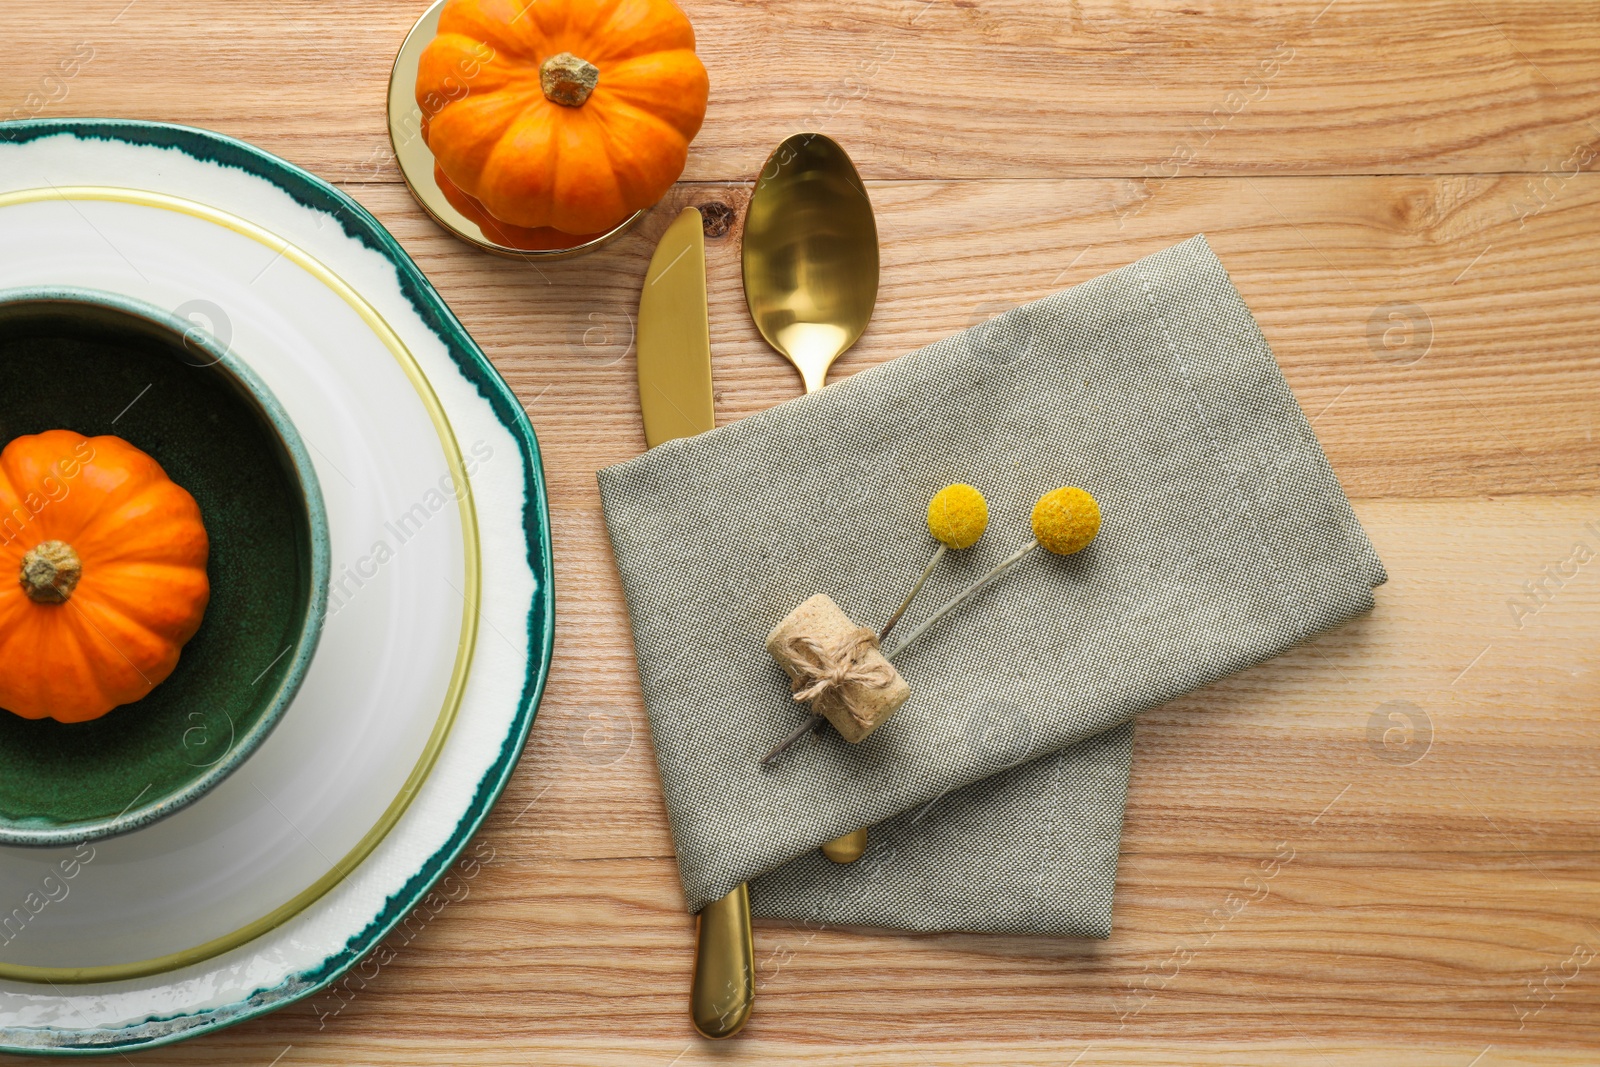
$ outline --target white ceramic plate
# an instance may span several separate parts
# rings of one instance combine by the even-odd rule
[[[208,798],[169,820],[87,850],[0,850],[0,1046],[29,1051],[105,1051],[161,1043],[270,1010],[334,980],[407,912],[453,859],[494,800],[521,749],[548,667],[553,609],[542,476],[532,431],[507,389],[414,266],[372,218],[336,190],[276,159],[221,136],[177,127],[118,122],[36,122],[0,125],[0,286],[66,284],[118,291],[171,309],[212,331],[263,376],[309,443],[327,499],[334,556],[333,604],[319,651],[297,701],[264,747]]]
[[[21,901],[74,852],[94,856],[73,879],[68,896],[0,933],[0,976],[17,967],[42,968],[41,980],[70,978],[53,970],[155,964],[242,930],[292,901],[358,845],[401,791],[447,707],[455,663],[470,658],[472,644],[460,641],[467,576],[464,532],[448,461],[456,442],[442,438],[402,365],[353,308],[311,272],[250,237],[162,202],[92,199],[57,186],[31,201],[25,193],[0,194],[0,285],[73,285],[118,291],[167,308],[203,309],[230,348],[267,382],[305,439],[326,491],[333,566],[323,644],[284,720],[255,755],[210,797],[149,828],[85,849],[0,848],[0,901]],[[164,398],[128,395],[129,415]],[[224,746],[192,745],[197,759],[215,759]]]

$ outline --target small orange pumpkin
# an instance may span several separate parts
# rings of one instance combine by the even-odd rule
[[[13,440],[0,454],[0,708],[30,719],[52,718],[67,723],[97,719],[118,706],[138,700],[168,678],[178,663],[181,648],[198,629],[211,594],[206,569],[210,544],[194,497],[170,480],[155,459],[116,436],[88,438],[69,430],[54,430]]]
[[[668,0],[446,0],[437,35],[421,55],[415,94],[424,116],[423,135],[444,175],[499,221],[524,228],[551,227],[572,235],[604,232],[659,200],[682,174],[689,144],[703,122],[710,87],[706,72],[694,51],[694,32],[686,16]]]
[[[501,222],[490,215],[481,203],[458,188],[436,165],[434,169],[435,181],[448,202],[498,243],[505,246],[525,250],[555,251],[574,247],[598,238],[604,234],[573,235],[550,227],[532,228],[520,227]]]

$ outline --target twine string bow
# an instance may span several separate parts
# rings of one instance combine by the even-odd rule
[[[839,702],[854,721],[864,727],[870,725],[870,718],[860,699],[862,689],[885,689],[894,683],[894,669],[881,657],[875,662],[864,662],[868,652],[879,649],[878,635],[866,627],[858,627],[836,641],[826,642],[809,635],[796,635],[787,642],[787,650],[802,673],[792,681],[795,701],[818,701],[831,696]]]

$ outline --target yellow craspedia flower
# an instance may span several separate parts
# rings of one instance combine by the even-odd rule
[[[1100,510],[1093,496],[1081,488],[1063,487],[1047,493],[1036,502],[1031,519],[1034,536],[1041,546],[1053,553],[1066,555],[1083,550],[1095,537],[1101,524]]]
[[[985,498],[979,490],[967,484],[953,484],[942,489],[930,500],[927,513],[928,528],[933,537],[951,549],[965,549],[977,542],[987,529],[988,513]]]

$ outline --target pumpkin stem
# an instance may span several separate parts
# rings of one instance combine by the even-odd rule
[[[62,604],[69,599],[81,578],[83,570],[81,559],[70,545],[61,541],[49,541],[40,544],[25,555],[22,562],[20,582],[27,595],[37,603]]]
[[[598,84],[600,70],[592,64],[568,52],[563,52],[550,57],[540,65],[541,86],[547,99],[559,105],[576,108],[582,106]]]

